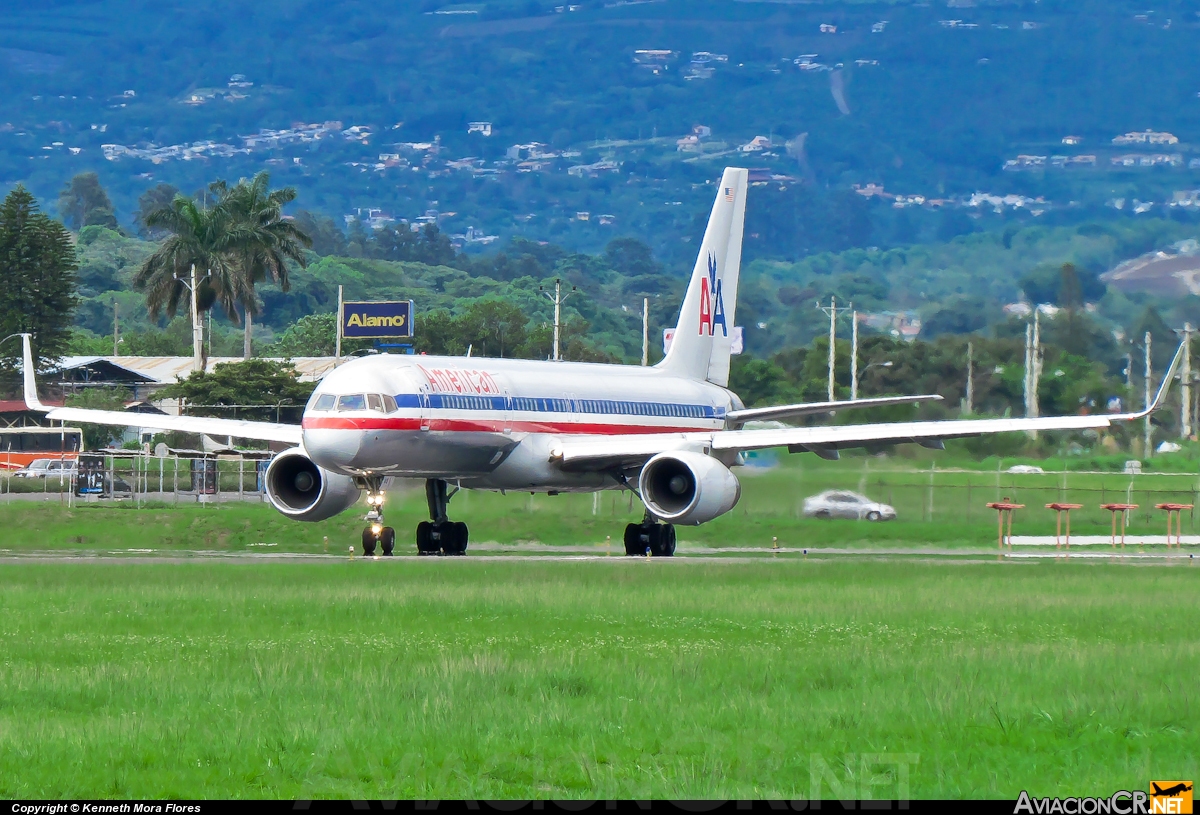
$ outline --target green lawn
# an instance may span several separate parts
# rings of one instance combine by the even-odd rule
[[[901,757],[911,797],[1100,794],[1145,787],[1150,778],[1193,778],[1200,773],[1200,647],[1195,568],[1066,564],[1016,565],[793,561],[742,564],[625,559],[563,563],[476,558],[309,564],[21,564],[0,566],[0,797],[544,797],[886,797],[898,795]]]

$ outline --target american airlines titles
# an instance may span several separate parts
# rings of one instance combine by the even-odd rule
[[[428,368],[418,365],[434,392],[447,393],[501,394],[501,390],[491,374],[486,371],[444,368]]]

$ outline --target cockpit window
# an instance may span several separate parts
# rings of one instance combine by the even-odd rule
[[[397,406],[395,399],[390,395],[384,394],[382,396],[385,412],[390,413],[396,412]]]
[[[314,410],[328,411],[333,409],[337,398],[331,394],[321,394],[316,400],[313,406]]]
[[[366,397],[362,394],[356,394],[352,395],[344,395],[339,398],[338,405],[338,410],[343,411],[362,410],[366,409]]]
[[[378,412],[383,412],[383,405],[381,397],[379,394],[368,394],[367,398],[369,409]]]

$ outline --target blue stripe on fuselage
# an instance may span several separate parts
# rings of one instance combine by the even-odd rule
[[[428,408],[437,409],[558,413],[575,413],[593,415],[638,416],[673,418],[724,419],[726,408],[703,405],[619,400],[489,396],[458,394],[428,394]],[[408,393],[394,396],[399,408],[422,408],[421,395]]]

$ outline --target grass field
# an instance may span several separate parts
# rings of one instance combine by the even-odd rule
[[[1110,515],[1098,506],[1105,501],[1132,501],[1142,507],[1130,517],[1130,533],[1165,534],[1165,521],[1153,504],[1168,501],[1200,504],[1200,474],[1183,472],[1130,476],[1119,473],[1012,474],[1002,471],[1005,461],[964,468],[969,462],[931,455],[925,460],[858,458],[829,463],[810,456],[783,457],[775,469],[739,468],[743,497],[733,512],[701,527],[678,528],[682,547],[771,546],[773,537],[784,547],[934,545],[959,548],[996,546],[995,513],[984,504],[1007,496],[1027,505],[1014,522],[1015,534],[1054,534],[1054,515],[1042,506],[1049,501],[1073,501],[1086,506],[1072,515],[1072,530],[1077,534],[1109,534]],[[266,544],[276,551],[321,552],[344,553],[359,539],[364,509],[352,510],[318,525],[290,522],[265,505],[199,506],[193,502],[132,511],[131,501],[114,510],[110,502],[67,509],[64,497],[41,503],[0,497],[0,550],[150,548],[160,552],[195,550],[239,551]],[[451,502],[452,517],[468,522],[473,542],[604,545],[609,536],[620,545],[624,524],[641,519],[641,504],[626,492],[561,496],[463,492]],[[882,524],[804,519],[799,515],[804,497],[829,488],[852,489],[896,506],[900,519]],[[412,551],[412,530],[426,515],[423,490],[412,482],[401,484],[389,496],[387,520],[397,528],[401,551]],[[1185,534],[1198,532],[1194,513],[1183,516]]]
[[[25,564],[0,566],[0,797],[594,797],[895,797],[903,770],[911,797],[1108,794],[1117,789],[1145,789],[1149,778],[1193,778],[1200,773],[1200,629],[1194,568],[1066,564],[1015,565],[794,561],[735,563],[629,560],[557,562],[477,559],[308,564]]]

